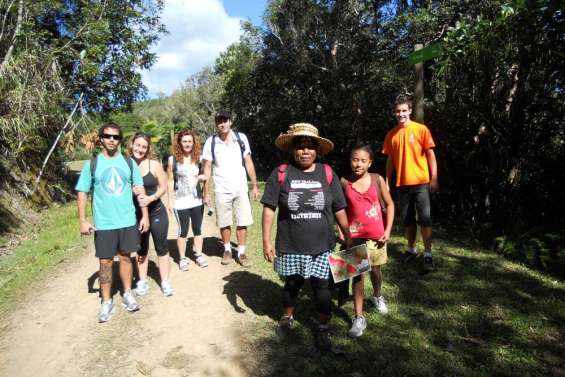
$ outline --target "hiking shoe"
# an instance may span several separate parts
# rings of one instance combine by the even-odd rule
[[[430,256],[425,256],[424,259],[424,263],[423,265],[425,270],[429,272],[433,271],[435,268],[431,254]]]
[[[222,265],[227,265],[231,263],[233,259],[231,250],[229,251],[224,251],[223,256],[221,262]]]
[[[249,259],[246,254],[242,254],[238,256],[238,260],[240,264],[244,267],[250,267],[252,264],[250,260]]]
[[[293,326],[294,320],[292,316],[284,315],[283,315],[279,321],[277,328],[277,334],[281,337],[285,337],[289,332]]]
[[[139,306],[133,295],[132,296],[131,291],[128,291],[123,294],[122,301],[122,305],[127,311],[132,312],[139,310]]]
[[[408,263],[412,261],[418,257],[419,255],[416,251],[415,253],[408,251],[407,250],[404,254],[403,259],[403,263]]]
[[[195,259],[195,263],[200,267],[203,268],[208,266],[208,262],[206,257],[202,254],[198,254]]]
[[[371,304],[372,304],[379,313],[384,315],[388,314],[388,309],[386,305],[386,303],[383,296],[379,296],[379,297],[372,296],[370,299]]]
[[[99,315],[99,323],[103,323],[109,321],[114,311],[114,307],[113,302],[111,299],[106,301],[102,301],[100,310]]]
[[[347,333],[349,337],[354,338],[360,337],[363,333],[367,326],[367,324],[366,319],[362,316],[357,316],[353,319],[351,328]]]
[[[188,271],[189,267],[189,259],[186,257],[182,257],[179,262],[179,268],[180,270],[185,272]]]
[[[136,284],[135,292],[137,296],[143,296],[147,293],[149,289],[149,285],[147,281],[148,280],[138,280]]]
[[[174,290],[168,280],[163,280],[161,283],[161,289],[164,296],[172,296],[174,292]]]
[[[316,337],[316,341],[317,345],[321,350],[326,351],[332,351],[333,347],[333,343],[330,336],[329,329],[327,328],[318,328],[318,333]]]

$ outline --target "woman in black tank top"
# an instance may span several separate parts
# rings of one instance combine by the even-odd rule
[[[165,296],[171,296],[174,292],[169,280],[169,269],[170,264],[167,246],[168,225],[169,225],[167,210],[160,198],[167,192],[167,177],[159,161],[151,159],[151,139],[149,135],[142,133],[136,133],[131,139],[128,146],[128,152],[138,164],[144,183],[145,195],[139,195],[136,210],[139,215],[141,214],[140,206],[147,206],[149,211],[150,225],[150,232],[154,241],[154,245],[158,258],[158,263],[161,281],[161,290]],[[148,265],[149,231],[141,235],[141,248],[138,252],[137,263],[139,279],[136,285],[136,294],[141,296],[147,293],[149,286],[147,278],[148,274]]]

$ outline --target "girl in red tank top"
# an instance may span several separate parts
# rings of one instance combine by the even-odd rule
[[[369,145],[358,145],[351,151],[350,158],[352,174],[351,180],[341,179],[347,202],[347,214],[352,242],[352,246],[361,244],[370,240],[376,243],[379,248],[385,245],[390,235],[394,216],[394,205],[386,185],[381,176],[370,174],[369,170],[373,160],[373,153]],[[347,335],[353,337],[360,337],[367,325],[363,313],[364,289],[364,275],[353,278],[354,306],[355,315],[352,326]],[[370,274],[374,292],[369,300],[382,315],[388,313],[385,301],[381,294],[382,274],[381,265],[373,265]]]

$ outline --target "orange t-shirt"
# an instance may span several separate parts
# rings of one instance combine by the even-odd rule
[[[410,120],[407,126],[397,126],[387,133],[382,152],[392,158],[396,174],[396,186],[401,186],[425,184],[430,182],[428,163],[426,155],[426,150],[436,147],[428,127],[424,125]]]

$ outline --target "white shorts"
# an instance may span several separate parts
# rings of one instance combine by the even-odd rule
[[[220,193],[216,192],[215,195],[217,227],[222,228],[232,226],[234,213],[235,214],[236,226],[241,227],[249,226],[253,224],[253,220],[249,196],[247,192],[235,195],[232,193]]]

